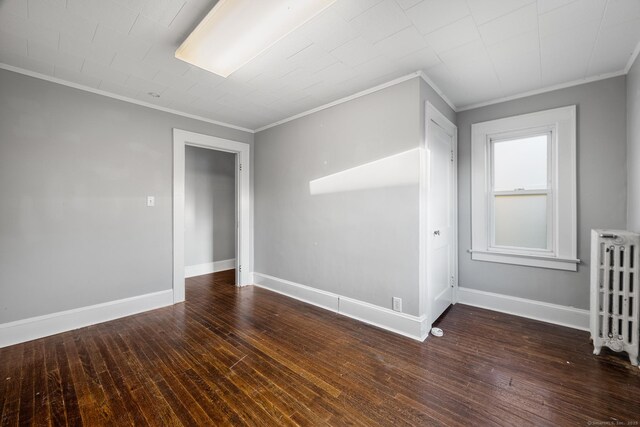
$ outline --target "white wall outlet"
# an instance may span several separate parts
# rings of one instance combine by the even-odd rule
[[[150,207],[154,207],[155,205],[155,197],[153,196],[147,196],[147,206]]]
[[[393,310],[395,311],[402,312],[402,299],[398,297],[394,297],[392,298],[392,302]]]

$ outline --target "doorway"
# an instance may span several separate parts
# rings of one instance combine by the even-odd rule
[[[236,286],[251,284],[252,261],[252,228],[250,182],[250,148],[249,144],[186,131],[174,128],[173,185],[173,283],[174,303],[185,301],[185,257],[187,253],[185,249],[185,232],[190,231],[185,227],[186,173],[187,149],[195,148],[215,151],[234,157],[235,185],[235,223],[231,225],[234,229]],[[197,273],[197,268],[186,272]],[[230,263],[229,259],[224,261]]]
[[[236,265],[236,226],[237,220],[235,174],[236,154],[222,151],[187,145],[185,150],[185,278],[194,277],[234,269]]]
[[[457,127],[428,102],[426,112],[426,166],[426,208],[424,212],[426,216],[425,238],[426,252],[426,284],[427,316],[430,326],[452,304],[456,303],[457,268]]]

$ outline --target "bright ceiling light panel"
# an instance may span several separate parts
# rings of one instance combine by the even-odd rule
[[[326,8],[333,4],[336,0],[220,0],[177,50],[175,56],[179,59],[224,77],[226,77],[246,64],[283,38]]]

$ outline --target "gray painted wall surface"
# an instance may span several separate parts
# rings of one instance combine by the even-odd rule
[[[640,55],[635,61],[627,76],[627,117],[628,151],[627,163],[628,169],[628,209],[627,213],[628,229],[636,232],[640,232]]]
[[[421,118],[421,129],[423,137],[424,138],[426,128],[425,127],[424,122],[426,115],[425,104],[427,100],[448,119],[453,123],[456,124],[457,120],[456,112],[442,99],[432,87],[423,80],[419,79],[420,84]]]
[[[623,166],[626,162],[626,97],[625,76],[609,79],[458,113],[459,144],[458,160],[459,196],[459,286],[508,295],[587,309],[589,304],[590,229],[595,228],[624,228],[626,224],[626,170]],[[582,261],[578,272],[570,272],[476,261],[472,261],[467,251],[471,247],[470,176],[470,140],[471,124],[516,115],[564,106],[577,104],[578,206],[578,256]]]
[[[255,228],[255,271],[385,307],[391,308],[392,296],[403,298],[403,312],[418,315],[418,185],[327,194],[310,196],[309,181],[418,147],[421,136],[421,81],[417,78],[258,133],[255,146],[256,223]]]
[[[185,266],[191,266],[235,258],[235,217],[236,213],[235,200],[235,154],[191,146],[187,146],[186,150],[185,187]]]
[[[172,131],[174,127],[244,142],[252,143],[254,135],[162,112],[6,71],[0,70],[0,193],[3,197],[0,206],[0,323],[96,304],[172,288]],[[156,207],[146,207],[146,195],[156,196]]]

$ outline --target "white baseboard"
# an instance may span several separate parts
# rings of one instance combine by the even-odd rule
[[[589,331],[589,310],[582,309],[515,297],[472,289],[463,287],[459,287],[457,291],[457,302],[463,304],[469,305],[505,313],[586,331]]]
[[[188,278],[208,274],[226,270],[233,269],[236,267],[236,259],[227,259],[229,260],[224,260],[212,262],[196,265],[189,266],[185,266],[185,278]]]
[[[166,306],[173,305],[173,289],[133,297],[109,302],[50,314],[6,323],[0,325],[0,348],[52,335],[119,318]]]
[[[297,283],[260,273],[254,273],[254,281],[255,285],[316,306],[381,328],[419,341],[425,341],[430,327],[427,323],[426,315],[419,317],[395,311],[351,298],[346,297],[333,293],[320,290]]]

